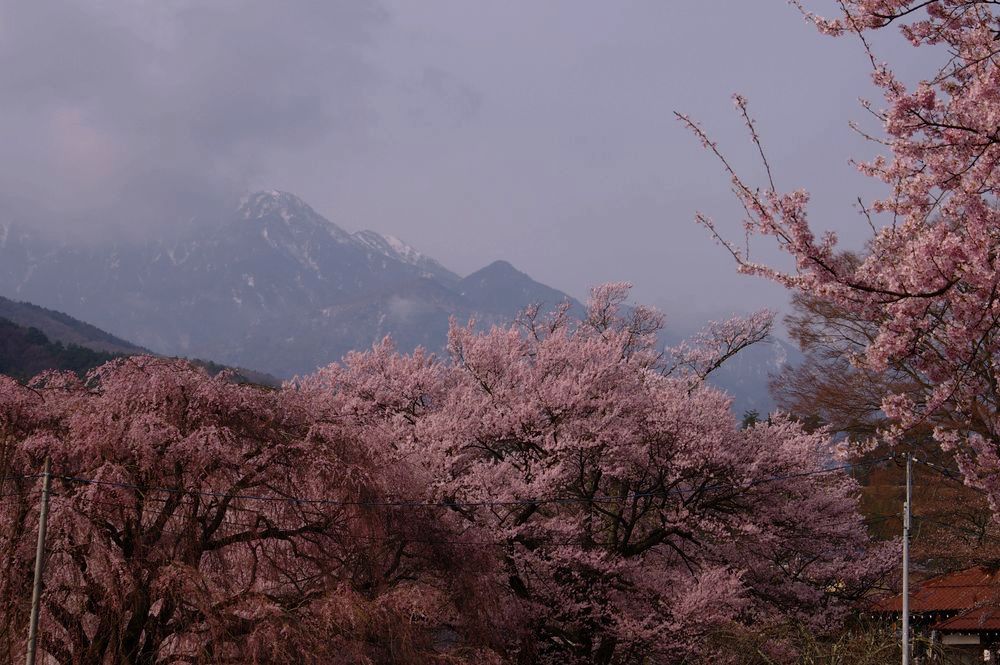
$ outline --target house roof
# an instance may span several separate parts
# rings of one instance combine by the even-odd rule
[[[1000,605],[1000,567],[991,567],[979,566],[929,579],[913,586],[910,593],[910,612],[915,613],[940,612],[960,612],[986,606]],[[898,613],[902,611],[902,595],[897,595],[877,600],[871,608],[876,612],[891,612]],[[1000,608],[997,609],[995,619],[989,618],[1000,625]]]
[[[972,608],[955,616],[936,623],[932,628],[937,630],[963,632],[988,631],[1000,631],[1000,608],[995,601],[991,605]]]

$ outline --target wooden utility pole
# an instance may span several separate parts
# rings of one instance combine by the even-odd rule
[[[38,535],[34,573],[34,581],[27,650],[26,665],[35,665],[36,656],[38,624],[42,583],[45,543],[51,478],[50,471],[50,459],[46,457],[43,474],[43,484],[40,510]]]

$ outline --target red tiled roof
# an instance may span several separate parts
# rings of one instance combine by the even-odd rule
[[[985,603],[996,604],[1000,601],[1000,568],[976,567],[944,575],[924,581],[911,587],[910,600],[910,612],[915,613],[946,611],[958,611],[972,609]],[[902,595],[897,595],[879,600],[872,605],[872,612],[902,612]],[[997,613],[999,622],[1000,612]]]
[[[973,632],[978,631],[1000,631],[1000,609],[995,602],[990,605],[973,608],[959,614],[951,618],[939,622],[931,627],[936,630],[947,631]]]

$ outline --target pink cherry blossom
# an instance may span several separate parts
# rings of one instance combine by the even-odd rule
[[[759,630],[770,623],[805,622],[821,630],[835,626],[854,599],[893,566],[894,548],[871,547],[855,501],[858,485],[841,471],[826,472],[832,443],[824,433],[806,434],[797,424],[780,417],[741,432],[734,423],[729,397],[697,380],[700,368],[759,335],[771,324],[767,313],[710,327],[704,350],[691,341],[679,357],[690,360],[695,372],[677,371],[655,351],[654,335],[663,318],[644,308],[624,308],[629,286],[616,283],[594,289],[586,319],[574,323],[561,310],[549,318],[531,312],[526,323],[484,331],[452,323],[449,359],[398,355],[385,343],[303,380],[300,390],[327,404],[330,418],[354,422],[388,466],[403,463],[426,482],[424,498],[449,505],[454,527],[495,543],[501,566],[492,584],[502,590],[530,629],[508,648],[543,663],[625,663],[642,657],[661,663],[703,657],[726,658],[710,638],[722,630]]]
[[[770,237],[794,259],[795,269],[789,273],[759,262],[725,238],[713,220],[700,214],[698,219],[730,249],[741,271],[762,275],[814,297],[829,300],[851,316],[871,323],[876,333],[860,361],[876,372],[888,369],[906,376],[920,394],[920,399],[886,394],[883,410],[896,421],[888,435],[897,435],[921,423],[934,424],[940,444],[960,452],[968,480],[1000,498],[1000,482],[994,468],[1000,448],[1000,389],[996,376],[1000,345],[1000,103],[1000,18],[996,3],[985,0],[844,0],[835,19],[819,18],[795,2],[823,33],[858,36],[872,63],[872,79],[884,96],[885,108],[865,105],[882,122],[882,132],[871,137],[884,151],[859,164],[861,172],[883,184],[883,195],[860,205],[873,233],[860,260],[838,250],[833,234],[818,234],[808,220],[808,196],[804,191],[780,192],[771,179],[761,190],[740,178],[702,128],[684,115],[678,116],[721,161],[746,212],[745,226],[749,233]],[[870,48],[870,33],[898,28],[911,45],[940,56],[940,66],[912,85],[904,83]],[[762,143],[742,97],[735,100],[758,149]]]

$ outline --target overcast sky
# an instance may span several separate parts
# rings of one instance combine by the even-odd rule
[[[870,156],[874,148],[851,133],[847,122],[864,118],[857,97],[874,95],[868,76],[870,65],[854,40],[823,38],[782,0],[385,0],[379,3],[338,0],[1,0],[0,5],[0,142],[0,210],[10,220],[45,226],[71,237],[167,234],[204,209],[229,204],[249,189],[276,188],[294,192],[348,231],[369,228],[399,236],[463,275],[501,257],[542,281],[582,298],[590,284],[623,279],[635,282],[637,299],[659,305],[678,318],[706,317],[785,302],[781,288],[735,274],[732,261],[692,220],[700,209],[739,235],[738,212],[719,166],[671,115],[677,109],[698,118],[751,177],[760,174],[729,96],[738,91],[750,99],[782,188],[807,187],[814,195],[813,218],[818,226],[838,230],[851,247],[864,238],[864,225],[851,205],[856,196],[874,191],[848,163],[850,156]],[[913,57],[896,39],[876,44],[886,60]],[[833,0],[812,0],[819,13],[834,13]]]

